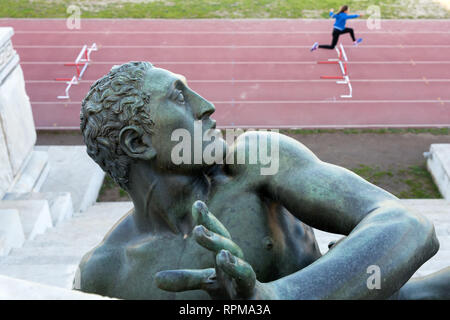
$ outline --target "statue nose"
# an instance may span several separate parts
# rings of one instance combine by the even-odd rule
[[[189,95],[190,101],[191,106],[195,117],[197,119],[203,119],[208,117],[213,113],[215,112],[215,108],[213,104],[194,92],[191,91]]]
[[[198,119],[203,119],[208,117],[215,112],[215,108],[213,104],[206,100],[204,100],[200,108],[200,113],[198,117]]]

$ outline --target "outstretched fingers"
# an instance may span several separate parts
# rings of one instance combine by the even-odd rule
[[[197,225],[203,225],[209,230],[222,236],[226,238],[231,239],[231,235],[222,223],[210,212],[209,212],[208,208],[204,202],[198,200],[193,204],[192,209],[192,215]]]
[[[155,280],[157,287],[163,290],[174,292],[180,292],[188,290],[208,290],[216,285],[216,273],[214,268],[207,268],[209,269],[195,270],[191,270],[187,269],[183,270],[170,270],[162,271],[158,272],[155,276]]]
[[[256,282],[256,275],[252,267],[248,263],[241,259],[237,257],[232,255],[229,251],[225,250],[221,250],[216,257],[216,263],[218,268],[219,268],[230,277],[235,280],[235,288],[237,296],[245,299],[253,296]]]
[[[220,250],[227,250],[237,257],[243,258],[243,253],[239,246],[230,239],[209,230],[202,225],[199,225],[194,228],[193,233],[194,238],[200,245],[213,252],[217,254]]]

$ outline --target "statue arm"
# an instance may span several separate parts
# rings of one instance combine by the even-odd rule
[[[283,299],[387,299],[403,286],[420,266],[436,253],[439,246],[431,224],[416,217],[407,215],[404,209],[395,205],[386,203],[368,214],[366,218],[362,220],[348,236],[325,255],[308,267],[286,277],[277,280],[269,284],[277,296]]]
[[[258,166],[247,165],[245,169],[248,177],[258,182],[255,186],[268,196],[280,203],[299,219],[313,227],[330,232],[349,235],[326,255],[307,268],[268,284],[280,299],[341,299],[388,298],[402,286],[420,266],[437,252],[439,245],[432,224],[425,218],[409,211],[401,205],[396,197],[366,181],[350,171],[321,161],[304,146],[295,140],[282,135],[258,132],[245,135],[278,136],[279,160],[279,170],[273,175],[261,175]],[[381,289],[368,289],[367,282],[369,277],[368,268],[374,266],[380,269]],[[247,147],[242,145],[244,134],[236,149]]]

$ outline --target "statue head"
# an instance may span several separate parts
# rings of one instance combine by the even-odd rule
[[[109,73],[94,83],[83,101],[80,116],[80,126],[89,156],[95,160],[123,189],[128,190],[130,165],[134,162],[145,162],[160,170],[176,170],[189,171],[201,169],[202,165],[175,165],[171,160],[171,152],[176,143],[170,138],[175,129],[185,129],[194,136],[194,122],[201,122],[204,131],[215,127],[215,121],[209,117],[216,110],[212,104],[190,89],[179,76],[169,71],[155,67],[147,62],[131,62],[118,66],[113,67]]]

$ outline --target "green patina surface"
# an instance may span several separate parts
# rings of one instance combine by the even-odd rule
[[[80,116],[80,126],[89,156],[125,190],[133,201],[134,209],[117,222],[99,245],[83,257],[76,275],[76,289],[108,296],[129,299],[373,299],[395,298],[412,299],[418,291],[430,298],[449,298],[450,267],[425,279],[408,281],[416,270],[438,251],[438,243],[433,226],[428,220],[402,206],[394,196],[344,168],[320,161],[310,150],[296,140],[275,132],[246,132],[229,145],[219,137],[199,145],[194,143],[215,129],[215,121],[210,117],[215,111],[214,105],[189,88],[174,74],[145,62],[131,62],[111,69],[110,73],[94,83],[83,101]],[[322,256],[311,228],[344,235],[344,239]],[[376,291],[367,285],[367,266],[376,265],[383,271],[383,285]],[[181,128],[185,136],[183,154],[187,156],[182,162],[174,161],[174,151],[182,141],[173,138],[173,133]],[[373,172],[368,168],[361,166],[360,171],[376,179],[389,176],[390,172]],[[211,146],[222,156],[211,162],[202,157]],[[270,164],[263,160],[261,152],[271,156]],[[415,174],[422,175],[422,170],[411,168]],[[200,151],[200,161],[194,161]],[[339,275],[337,279],[329,275]]]

